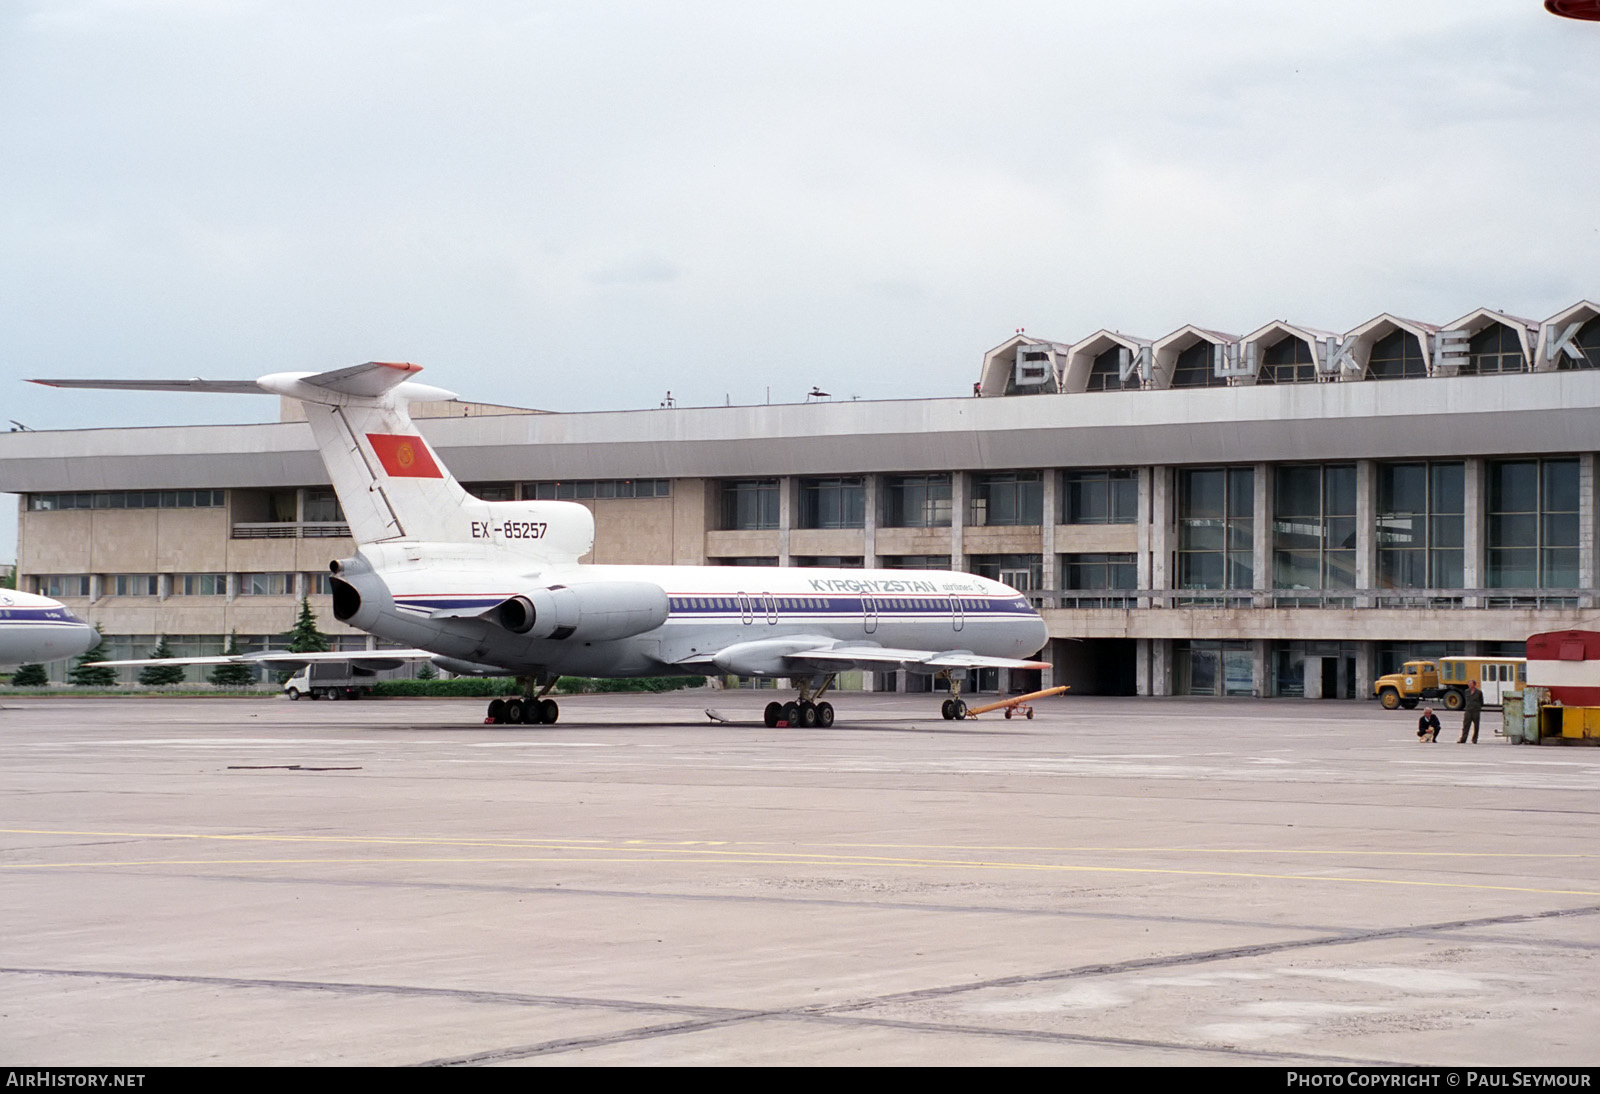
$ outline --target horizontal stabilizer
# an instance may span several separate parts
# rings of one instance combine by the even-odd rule
[[[195,378],[186,380],[67,379],[34,379],[29,382],[61,388],[119,390],[136,390],[205,393],[238,394],[267,394],[265,390],[254,380],[209,380]]]

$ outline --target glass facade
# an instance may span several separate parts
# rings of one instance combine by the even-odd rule
[[[1183,388],[1217,386],[1227,386],[1227,378],[1215,375],[1214,359],[1214,344],[1203,340],[1180,352],[1175,365],[1171,388]]]
[[[1253,509],[1254,469],[1250,467],[1182,468],[1177,474],[1177,586],[1183,589],[1251,589],[1254,581],[1253,550]]]
[[[881,569],[892,569],[947,571],[951,569],[951,555],[900,555],[898,556],[883,556],[879,558],[878,564]]]
[[[1262,356],[1262,363],[1257,375],[1257,384],[1310,383],[1317,380],[1315,357],[1309,344],[1299,337],[1290,336],[1281,339],[1266,349]]]
[[[1377,581],[1380,588],[1421,589],[1460,589],[1464,584],[1465,464],[1458,462],[1424,463],[1380,463],[1376,469],[1377,491],[1376,521]]]
[[[1060,555],[1060,589],[1077,593],[1102,593],[1113,594],[1131,592],[1137,588],[1137,564],[1134,554],[1088,553]],[[1128,595],[1087,596],[1078,595],[1065,601],[1067,607],[1132,607]]]
[[[1564,351],[1557,356],[1557,368],[1563,370],[1575,370],[1600,368],[1600,315],[1583,323],[1571,342],[1577,352],[1577,357],[1570,356]]]
[[[1061,472],[1062,511],[1059,518],[1063,524],[1134,524],[1138,515],[1138,478],[1135,469],[1070,470]]]
[[[779,484],[777,479],[724,480],[720,489],[720,527],[725,530],[754,530],[777,529],[779,519]]]
[[[1043,559],[1040,555],[999,554],[969,556],[967,571],[980,576],[995,580],[1019,590],[1036,589],[1042,587]]]
[[[239,573],[238,596],[279,596],[292,594],[294,590],[294,575],[290,573]]]
[[[970,523],[975,526],[1038,526],[1042,524],[1043,508],[1043,474],[1039,470],[973,474]]]
[[[1175,640],[1173,644],[1174,664],[1174,693],[1180,695],[1206,695],[1249,696],[1255,693],[1252,645],[1247,641],[1203,640]]]
[[[883,497],[881,521],[883,527],[949,527],[951,523],[951,478],[949,474],[927,474],[923,475],[891,475],[884,478],[882,487]]]
[[[522,499],[545,500],[572,500],[669,497],[671,481],[667,479],[607,479],[603,480],[570,480],[522,483]],[[484,500],[510,500],[483,494]]]
[[[90,493],[44,493],[27,495],[27,508],[32,511],[83,509],[132,509],[215,508],[224,506],[224,491],[220,489],[207,490],[121,491]]]
[[[799,527],[813,529],[863,528],[865,523],[865,486],[863,477],[840,478],[809,478],[800,480],[800,518]]]
[[[1579,465],[1576,459],[1490,461],[1486,469],[1487,518],[1486,523],[1487,587],[1494,588],[1542,589],[1546,588],[1575,589],[1579,583]]]
[[[1526,371],[1526,362],[1520,338],[1515,330],[1501,323],[1493,323],[1469,339],[1469,360],[1459,371],[1459,375],[1485,375],[1505,373],[1518,373]]]
[[[1354,464],[1332,465],[1285,465],[1275,468],[1273,478],[1273,581],[1277,589],[1353,589],[1355,585],[1356,533],[1356,473]]]
[[[1397,330],[1374,343],[1369,359],[1366,374],[1369,379],[1423,378],[1427,376],[1427,368],[1417,336],[1402,330]]]
[[[188,574],[173,575],[173,594],[181,596],[227,596],[227,580],[225,574],[215,573],[192,573]]]
[[[1086,384],[1086,391],[1103,391],[1139,388],[1141,384],[1137,374],[1132,375],[1125,382],[1121,378],[1121,365],[1123,354],[1131,355],[1131,351],[1119,346],[1114,346],[1094,357]]]

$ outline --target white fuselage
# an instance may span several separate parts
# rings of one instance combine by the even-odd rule
[[[463,560],[459,570],[441,566],[430,551],[412,565],[403,549],[368,546],[361,551],[373,571],[350,579],[362,591],[367,615],[355,624],[385,639],[463,661],[552,674],[630,676],[706,671],[713,654],[740,644],[790,636],[816,637],[819,641],[925,651],[960,650],[993,657],[1027,658],[1047,642],[1047,627],[1019,592],[998,582],[961,572],[744,567],[590,565],[536,569],[525,573],[486,571]],[[622,584],[657,585],[666,595],[666,619],[642,633],[601,641],[587,639],[582,630],[561,639],[524,637],[475,615],[536,587]],[[775,667],[770,671],[741,671],[739,675],[792,675],[792,671]]]
[[[101,641],[98,633],[59,602],[36,594],[0,589],[0,666],[11,666],[28,663],[45,663],[74,657],[95,647]]]

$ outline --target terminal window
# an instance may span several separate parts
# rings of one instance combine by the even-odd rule
[[[1066,524],[1136,524],[1138,512],[1138,491],[1137,472],[1132,469],[1100,469],[1096,470],[1070,470],[1062,472],[1062,522]]]
[[[883,482],[883,503],[882,522],[885,527],[950,527],[951,521],[952,483],[948,474],[886,476]]]

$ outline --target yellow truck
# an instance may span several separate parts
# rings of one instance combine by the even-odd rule
[[[1435,661],[1423,660],[1405,662],[1400,672],[1382,676],[1374,683],[1374,693],[1386,709],[1414,709],[1421,700],[1438,700],[1446,709],[1457,710],[1463,706],[1468,682],[1477,679],[1487,706],[1500,705],[1502,690],[1519,690],[1525,680],[1525,658],[1503,657],[1450,656]]]

